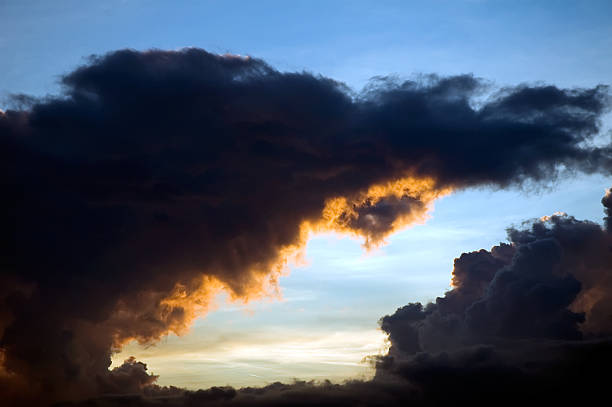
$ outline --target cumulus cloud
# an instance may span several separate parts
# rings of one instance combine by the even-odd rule
[[[563,213],[525,223],[522,228],[508,228],[509,244],[501,244],[490,251],[483,250],[463,254],[455,260],[453,275],[453,289],[429,304],[412,303],[381,319],[381,328],[388,333],[391,344],[389,354],[379,362],[378,379],[398,374],[423,391],[427,400],[433,402],[447,399],[446,392],[454,398],[485,401],[489,396],[504,397],[503,403],[525,402],[525,400],[570,403],[605,397],[605,372],[612,361],[612,233],[595,222],[578,220]]]
[[[608,398],[608,372],[612,357],[612,317],[610,279],[612,275],[611,233],[596,223],[577,220],[567,215],[553,215],[508,230],[509,243],[462,255],[455,260],[453,275],[454,288],[431,304],[411,303],[380,319],[381,328],[388,333],[391,347],[387,356],[375,358],[377,374],[371,381],[350,381],[343,384],[300,382],[289,384],[276,383],[265,387],[236,389],[229,387],[195,391],[151,385],[129,396],[117,396],[66,405],[120,405],[130,402],[134,405],[218,406],[263,406],[360,405],[365,406],[440,405],[448,403],[468,403],[472,405],[510,405],[539,403],[569,405],[599,402]]]
[[[40,99],[18,96],[21,109],[0,112],[1,174],[4,193],[0,223],[5,231],[0,247],[1,281],[11,281],[1,289],[0,343],[7,380],[27,380],[34,396],[46,400],[77,399],[116,390],[124,371],[143,371],[134,360],[123,371],[109,371],[111,353],[128,340],[154,341],[169,332],[183,333],[195,317],[208,310],[216,293],[226,289],[232,298],[247,300],[272,293],[288,259],[300,251],[311,232],[330,230],[362,236],[365,246],[380,244],[392,231],[424,220],[435,199],[456,189],[477,186],[503,187],[550,180],[567,171],[612,173],[612,147],[590,147],[589,140],[598,133],[600,116],[610,107],[606,86],[589,89],[560,89],[554,86],[521,86],[501,89],[474,107],[474,100],[488,85],[470,75],[446,77],[431,75],[400,83],[380,78],[359,94],[331,79],[304,72],[279,72],[260,59],[213,55],[197,48],[178,51],[119,51],[96,57],[64,77],[62,95]],[[470,307],[469,318],[444,311],[441,303],[410,311],[420,318],[419,330],[413,350],[446,346],[421,340],[440,329],[461,330],[464,337],[497,335],[510,325],[489,328],[485,323],[499,307],[510,322],[522,309],[507,309],[481,293],[485,286],[513,296],[515,284],[531,290],[532,279],[514,271],[516,281],[488,280],[514,249],[500,249],[488,255],[480,275],[466,277],[466,288],[452,300]],[[579,296],[580,284],[588,285],[588,275],[551,276],[541,271],[549,307],[539,315],[544,326],[524,326],[512,334],[521,335],[540,329],[539,335],[597,333],[602,322],[589,327],[588,321],[595,321],[602,295],[594,287],[588,296]],[[546,248],[535,242],[524,244],[557,260],[560,242]],[[516,249],[515,259],[530,256],[526,249]],[[561,311],[568,301],[576,301],[575,310]],[[585,313],[584,331],[574,329]],[[538,295],[521,300],[538,301]],[[485,305],[473,305],[473,297]]]
[[[612,284],[612,235],[597,223],[578,220],[562,213],[526,223],[522,229],[508,228],[509,244],[503,243],[489,251],[483,250],[463,254],[455,260],[453,275],[453,289],[429,304],[412,303],[381,319],[381,328],[389,334],[392,345],[390,355],[412,355],[422,351],[436,352],[480,344],[495,344],[510,340],[536,339],[541,340],[577,340],[607,337],[612,334]]]

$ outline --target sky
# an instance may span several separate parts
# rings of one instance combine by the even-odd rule
[[[408,79],[432,72],[441,76],[471,74],[497,89],[522,84],[550,84],[563,88],[589,87],[612,83],[612,4],[607,1],[387,1],[287,2],[187,1],[179,3],[147,0],[69,1],[4,0],[0,4],[0,109],[21,108],[14,95],[23,94],[42,98],[62,92],[61,76],[88,62],[87,57],[125,48],[141,51],[152,49],[175,50],[193,46],[217,54],[235,54],[260,58],[280,72],[306,72],[343,82],[357,93],[374,77],[387,76]],[[453,262],[461,253],[490,248],[507,240],[507,227],[520,227],[523,221],[561,212],[602,224],[604,215],[600,201],[610,183],[609,173],[584,174],[577,170],[573,175],[507,188],[474,184],[436,199],[425,220],[393,232],[377,247],[365,249],[363,238],[332,233],[311,234],[302,261],[285,270],[279,281],[280,294],[247,302],[218,293],[211,310],[180,336],[165,333],[159,342],[144,346],[133,341],[111,359],[115,368],[131,355],[148,364],[149,371],[160,376],[157,383],[196,389],[215,385],[260,386],[279,381],[329,379],[339,383],[348,378],[371,378],[376,370],[363,358],[388,352],[390,344],[378,321],[410,301],[428,303],[451,289]],[[604,113],[595,145],[608,144],[612,136],[612,117]]]

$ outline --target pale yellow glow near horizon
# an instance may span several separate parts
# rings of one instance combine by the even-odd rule
[[[365,357],[387,353],[387,336],[378,329],[356,331],[314,332],[292,330],[284,333],[279,329],[261,332],[253,335],[241,335],[238,331],[233,335],[225,333],[218,337],[213,331],[208,339],[204,326],[181,338],[169,337],[164,343],[146,348],[134,343],[129,344],[119,353],[113,356],[112,368],[121,364],[124,359],[133,356],[147,364],[150,373],[161,375],[157,384],[193,388],[206,388],[214,385],[258,386],[278,381],[290,382],[294,379],[305,380],[329,380],[340,382],[350,378],[367,379],[372,377],[374,370]]]

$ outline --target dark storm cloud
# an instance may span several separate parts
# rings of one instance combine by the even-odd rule
[[[380,322],[392,345],[388,354],[378,358],[376,376],[370,381],[350,381],[343,384],[300,382],[289,384],[276,383],[265,387],[236,389],[229,387],[195,391],[151,385],[129,396],[118,396],[65,405],[110,406],[128,404],[139,406],[167,405],[182,406],[400,406],[407,405],[426,406],[463,403],[480,406],[529,404],[556,405],[581,405],[609,401],[609,367],[612,362],[612,285],[612,235],[596,223],[578,220],[566,215],[556,215],[528,223],[519,229],[508,229],[510,244],[502,244],[492,249],[463,254],[455,260],[453,275],[454,288],[430,305],[411,303],[382,318]],[[135,362],[129,359],[125,367]]]
[[[454,288],[434,302],[424,306],[419,303],[410,304],[381,319],[381,328],[389,334],[392,345],[390,354],[409,355],[424,351],[435,352],[479,344],[495,344],[501,341],[530,339],[567,340],[591,339],[609,336],[612,332],[612,235],[598,224],[579,220],[567,215],[552,215],[525,225],[523,229],[508,229],[509,244],[502,244],[489,251],[483,250],[465,254],[455,260],[453,275]]]
[[[433,75],[400,83],[380,78],[358,95],[337,81],[307,73],[281,73],[259,59],[214,55],[194,48],[180,51],[121,51],[95,58],[63,78],[64,94],[39,100],[17,98],[23,109],[0,113],[1,173],[4,196],[0,221],[4,231],[0,248],[2,281],[0,326],[3,369],[0,380],[27,380],[34,395],[57,401],[115,391],[125,372],[137,375],[141,365],[131,365],[119,372],[108,372],[111,351],[128,340],[153,341],[168,332],[183,332],[197,313],[203,311],[220,288],[245,301],[272,291],[288,251],[302,247],[309,231],[326,229],[361,235],[368,244],[376,244],[399,227],[420,219],[437,197],[458,188],[484,185],[498,187],[550,180],[564,171],[612,172],[611,147],[589,147],[589,140],[598,133],[599,117],[610,107],[606,86],[589,89],[560,89],[553,86],[522,86],[503,89],[474,105],[488,87],[473,76],[439,77]],[[545,323],[541,337],[557,330],[573,333],[581,311],[559,311],[579,288],[574,281],[550,276],[550,308],[539,316]],[[489,315],[474,308],[472,322],[426,307],[422,321],[434,335],[438,329],[464,329],[470,336]],[[496,267],[508,257],[491,253],[484,268],[455,300],[468,304],[474,296],[496,308],[497,304],[480,293]],[[515,283],[528,288],[531,280],[519,274]],[[495,284],[501,292],[514,293],[504,281]],[[531,333],[534,327],[524,326],[516,334]],[[511,320],[520,309],[511,309],[506,317]],[[494,335],[505,326],[478,335]]]
[[[419,303],[412,303],[381,319],[381,328],[388,333],[391,344],[389,355],[380,360],[378,372],[379,380],[398,375],[421,390],[429,402],[480,398],[481,402],[494,400],[509,403],[530,401],[557,402],[566,405],[606,397],[606,372],[612,360],[612,238],[609,230],[589,221],[581,221],[567,215],[553,215],[508,230],[510,245],[502,244],[489,251],[483,250],[465,254],[455,260],[453,275],[454,288],[433,303],[424,306]],[[607,193],[603,201],[607,214]]]

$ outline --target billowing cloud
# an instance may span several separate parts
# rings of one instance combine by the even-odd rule
[[[608,400],[609,367],[612,360],[612,290],[610,284],[612,273],[612,233],[595,223],[577,220],[567,215],[553,215],[508,230],[509,244],[500,244],[492,249],[463,254],[455,260],[452,289],[431,304],[411,303],[380,319],[381,328],[388,333],[391,346],[388,355],[376,358],[377,375],[370,381],[350,381],[343,384],[298,382],[291,384],[276,383],[262,388],[217,388],[195,391],[151,385],[131,395],[89,400],[86,405],[121,405],[129,400],[135,405],[218,406],[267,406],[360,405],[365,406],[440,405],[450,403],[468,403],[473,406],[532,404],[579,405]]]
[[[398,375],[418,388],[428,402],[463,399],[483,402],[492,398],[508,404],[527,401],[559,402],[565,405],[605,397],[605,373],[612,359],[612,235],[608,229],[590,221],[581,221],[564,214],[557,214],[524,224],[522,228],[508,228],[509,244],[502,244],[489,251],[483,250],[464,254],[455,260],[452,290],[428,305],[412,303],[381,319],[381,328],[390,334],[391,347],[389,353],[379,364],[379,379]],[[609,191],[603,201],[607,212],[606,201]]]
[[[592,147],[602,113],[610,106],[606,87],[587,89],[560,89],[554,86],[522,86],[500,89],[484,99],[485,82],[469,75],[452,77],[424,76],[412,81],[377,80],[359,94],[334,80],[308,73],[282,73],[258,59],[215,55],[197,49],[177,51],[119,51],[95,58],[63,78],[63,95],[38,99],[19,97],[24,108],[0,113],[1,173],[4,195],[0,220],[5,232],[1,247],[0,330],[4,380],[27,380],[33,396],[46,400],[78,399],[109,391],[127,372],[137,374],[141,365],[131,365],[115,373],[109,371],[111,352],[131,339],[150,343],[168,332],[183,333],[195,317],[208,310],[216,293],[225,289],[232,298],[247,300],[274,293],[287,261],[301,249],[311,232],[330,230],[362,236],[365,246],[380,244],[392,231],[425,219],[435,199],[454,190],[474,186],[502,187],[549,180],[570,171],[612,173],[612,146]],[[594,306],[578,305],[575,311],[542,313],[544,338],[557,327],[573,333],[582,313],[596,313]],[[551,287],[564,286],[565,295],[549,301],[560,308],[588,277],[577,275],[566,280],[551,277]],[[473,316],[468,335],[490,316],[474,307]],[[589,297],[577,297],[581,304],[599,303],[595,288]],[[491,254],[492,267],[505,259]],[[498,289],[512,291],[500,280]],[[487,275],[476,277],[486,286]]]
[[[453,289],[427,306],[412,303],[381,319],[381,327],[389,334],[392,345],[390,354],[411,355],[421,352],[437,352],[481,344],[495,344],[506,341],[531,339],[564,341],[601,338],[612,335],[612,250],[612,235],[598,224],[579,220],[567,215],[554,215],[535,221],[525,229],[508,229],[510,244],[502,244],[489,251],[483,250],[464,254],[455,260],[453,276]]]

